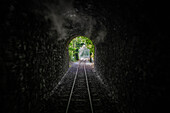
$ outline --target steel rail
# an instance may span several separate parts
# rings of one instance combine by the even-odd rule
[[[66,110],[66,113],[68,113],[68,111],[70,104],[71,99],[73,92],[73,91],[77,77],[78,70],[81,62],[79,62],[79,64],[77,68],[76,74],[73,82],[72,87],[69,98]]]
[[[85,75],[87,88],[88,92],[89,99],[91,111],[91,113],[95,113],[93,111],[93,107],[90,93],[88,80],[85,66],[86,65],[86,61],[85,60],[84,69]]]

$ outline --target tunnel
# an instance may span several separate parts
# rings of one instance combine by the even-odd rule
[[[146,0],[111,0],[113,1],[99,0],[41,0],[43,1],[35,0],[24,1],[20,0],[1,0],[1,19],[0,58],[0,73],[2,112],[0,113],[40,113],[40,110],[45,106],[45,102],[49,99],[53,90],[62,78],[69,68],[69,60],[68,45],[71,40],[78,36],[84,36],[89,38],[95,44],[94,65],[94,71],[98,77],[102,80],[103,85],[107,86],[108,89],[116,110],[112,113],[164,113],[169,111],[168,104],[170,102],[168,93],[170,80],[169,77],[169,72],[168,37],[169,33],[168,28],[169,26],[168,7],[167,3],[159,1],[150,2]]]

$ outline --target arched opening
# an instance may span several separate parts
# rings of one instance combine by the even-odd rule
[[[83,36],[78,36],[76,37],[70,41],[70,43],[68,45],[69,57],[69,61],[70,63],[79,61],[80,60],[86,60],[92,63],[94,62],[94,52],[95,54],[94,46],[93,42],[88,38]]]

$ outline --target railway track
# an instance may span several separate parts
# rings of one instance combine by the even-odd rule
[[[76,72],[72,86],[69,97],[68,104],[67,103],[66,113],[75,112],[84,112],[93,113],[93,107],[91,97],[89,86],[88,79],[86,71],[86,61],[80,61],[78,66]],[[79,95],[81,94],[82,96]],[[83,92],[83,96],[82,94]]]
[[[41,113],[111,113],[106,111],[106,110],[110,110],[108,108],[108,105],[110,105],[110,103],[107,103],[106,99],[104,95],[107,94],[105,90],[102,88],[102,84],[100,82],[96,77],[92,71],[90,66],[85,64],[87,63],[85,61],[81,61],[73,66],[71,68],[62,79],[58,86],[57,87],[53,92],[54,92],[50,98],[45,102],[46,106],[45,104],[44,108]]]

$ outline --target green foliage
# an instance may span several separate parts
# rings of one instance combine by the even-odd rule
[[[94,46],[91,40],[86,37],[82,36],[79,36],[75,38],[70,42],[68,49],[69,49],[69,53],[70,61],[75,61],[79,60],[78,55],[78,51],[80,48],[81,47],[84,45],[90,50],[91,58],[95,59],[94,58]]]

